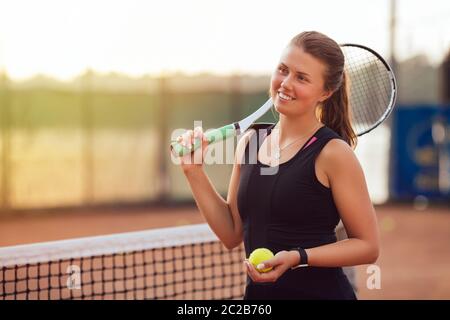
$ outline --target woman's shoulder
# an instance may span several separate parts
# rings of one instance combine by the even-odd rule
[[[322,142],[322,148],[321,153],[333,158],[342,154],[350,154],[348,153],[354,154],[353,150],[349,144],[339,135],[333,130],[327,126],[323,126],[320,130],[318,137]]]
[[[349,144],[339,137],[333,137],[327,141],[322,150],[321,154],[326,158],[330,160],[336,160],[340,158],[352,156],[355,156],[353,149],[351,148]]]
[[[320,153],[318,159],[317,159],[326,172],[332,172],[340,168],[347,167],[351,167],[358,163],[358,161],[353,149],[351,148],[349,144],[342,139],[338,137],[329,139],[323,148]]]

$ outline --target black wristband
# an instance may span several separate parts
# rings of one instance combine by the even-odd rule
[[[308,265],[308,256],[305,250],[306,249],[300,248],[302,247],[298,247],[291,250],[293,250],[298,251],[300,255],[300,260],[298,265],[291,268],[291,269],[295,269],[301,267],[307,267]]]

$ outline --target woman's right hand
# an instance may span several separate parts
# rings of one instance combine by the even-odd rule
[[[183,134],[177,137],[177,142],[188,148],[192,148],[193,144],[196,139],[202,139],[202,147],[198,149],[191,153],[186,154],[180,158],[181,162],[180,165],[184,172],[202,168],[203,164],[204,158],[208,144],[207,138],[203,132],[203,128],[199,126],[192,130],[188,130]]]

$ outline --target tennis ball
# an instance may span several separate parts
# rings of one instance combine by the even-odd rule
[[[269,249],[263,248],[258,248],[253,251],[250,255],[248,260],[255,268],[261,263],[264,261],[271,259],[274,255]],[[267,272],[273,269],[271,267],[260,270],[256,269],[260,272]]]

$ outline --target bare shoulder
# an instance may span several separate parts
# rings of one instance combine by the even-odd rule
[[[344,172],[349,173],[353,171],[359,171],[361,168],[358,160],[352,148],[344,141],[340,139],[331,139],[325,146],[322,150],[318,157],[317,161],[319,165],[329,178],[340,173]]]
[[[326,159],[333,160],[337,160],[338,158],[347,157],[351,157],[355,156],[353,149],[344,141],[340,139],[332,139],[325,145],[321,153]]]

